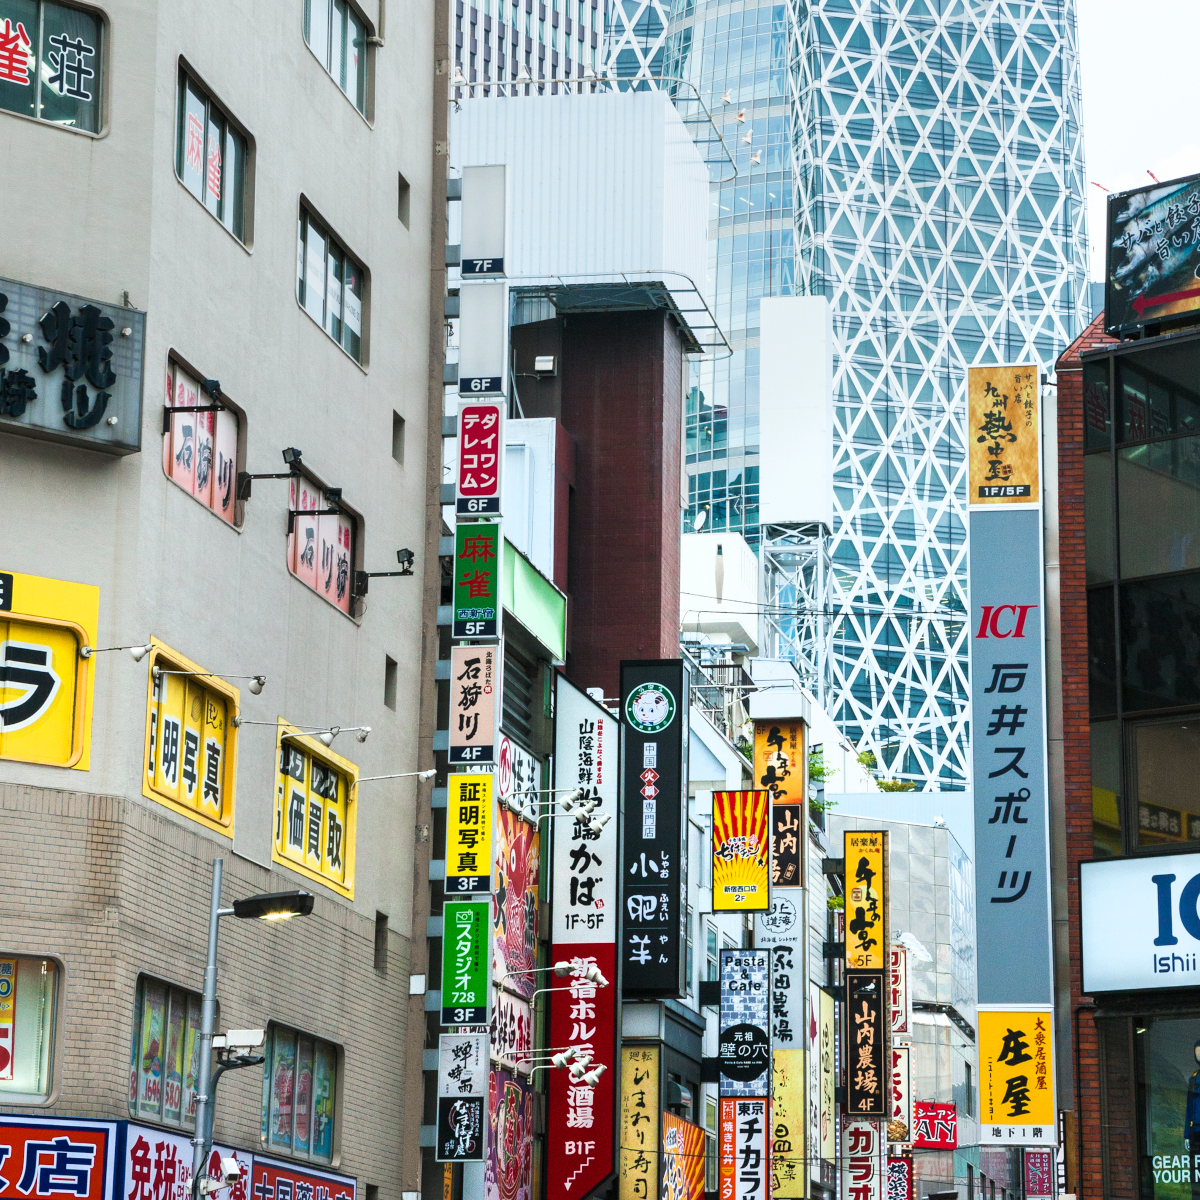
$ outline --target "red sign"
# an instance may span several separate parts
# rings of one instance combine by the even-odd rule
[[[255,1155],[253,1161],[251,1195],[254,1200],[356,1200],[356,1179],[321,1171],[296,1167]]]
[[[886,1200],[913,1200],[914,1189],[913,1184],[913,1159],[909,1157],[888,1157],[887,1168]]]
[[[474,516],[499,513],[502,488],[501,475],[504,450],[503,435],[505,401],[495,402],[460,402],[458,421],[458,466],[456,511],[462,515]]]
[[[34,1200],[38,1198],[69,1197],[73,1200],[115,1200],[113,1195],[116,1124],[112,1122],[56,1120],[45,1118],[4,1117],[0,1122],[0,1200]]]
[[[1025,1162],[1025,1191],[1028,1198],[1053,1196],[1053,1171],[1054,1163],[1051,1151],[1026,1149],[1024,1154]]]
[[[957,1116],[955,1103],[918,1102],[913,1103],[913,1148],[957,1149]]]

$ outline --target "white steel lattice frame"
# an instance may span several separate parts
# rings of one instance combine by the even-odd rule
[[[764,585],[763,610],[765,657],[792,660],[804,684],[824,708],[830,696],[831,634],[833,625],[830,598],[831,567],[828,530],[823,524],[765,524],[761,526],[760,569]]]
[[[1035,361],[1044,372],[1085,323],[1087,247],[1075,0],[791,0],[799,33],[793,61],[798,292],[827,295],[834,311],[835,523],[832,537],[834,630],[832,713],[851,740],[875,754],[885,776],[908,779],[928,788],[961,788],[969,783],[966,539],[965,389],[968,365]]]

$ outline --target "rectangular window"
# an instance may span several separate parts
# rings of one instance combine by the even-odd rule
[[[298,300],[302,308],[356,361],[362,361],[362,347],[365,270],[307,209],[302,206],[298,226]]]
[[[358,110],[365,115],[366,109],[367,55],[367,31],[365,23],[344,0],[304,0],[304,37],[313,53]]]
[[[59,968],[54,959],[20,956],[0,956],[0,1104],[41,1104],[52,1090],[54,1045],[58,1002]]]
[[[352,614],[352,585],[355,566],[357,521],[304,475],[289,480],[289,503],[292,516],[287,548],[288,570],[328,602],[348,615]]]
[[[717,930],[711,925],[706,925],[706,981],[714,981],[719,980],[719,962]]]
[[[239,240],[245,241],[245,197],[249,143],[245,135],[234,128],[228,118],[196,80],[181,69],[179,79],[175,170],[179,179],[198,201]]]
[[[131,1075],[128,1106],[130,1117],[187,1129],[195,1129],[196,1116],[201,996],[143,976],[138,979],[133,1036]]]
[[[232,721],[239,709],[239,689],[151,637],[143,794],[225,835],[232,836],[237,730]]]
[[[686,993],[690,996],[695,991],[694,978],[694,913],[690,904],[686,909]]]
[[[278,768],[273,860],[327,886],[346,898],[353,899],[356,820],[356,807],[352,790],[358,777],[358,767],[281,720],[278,737]]]
[[[268,1028],[263,1074],[263,1106],[261,1140],[270,1152],[326,1163],[333,1157],[337,1091],[338,1051],[334,1045],[295,1030],[272,1023]]]
[[[101,101],[103,82],[103,24],[98,16],[75,7],[43,0],[6,0],[0,19],[0,109],[65,127],[96,133],[101,129]]]
[[[237,461],[242,424],[238,413],[228,407],[218,412],[171,413],[164,422],[163,447],[163,469],[168,478],[231,525],[235,524]],[[200,382],[175,361],[168,361],[166,381],[166,407],[170,409],[205,407],[215,404],[216,399],[202,391]]]

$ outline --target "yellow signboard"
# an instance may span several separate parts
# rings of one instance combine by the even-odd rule
[[[995,1144],[1016,1144],[1033,1143],[1050,1146],[1056,1143],[1055,1087],[1053,1073],[1053,1038],[1052,1009],[1048,1007],[1020,1009],[979,1009],[978,1014],[978,1040],[980,1111],[980,1141]]]
[[[887,873],[887,833],[883,831],[867,831],[845,830],[844,837],[845,874],[846,964],[856,970],[883,970],[888,966]]]
[[[621,1080],[619,1200],[657,1200],[660,1114],[659,1089],[659,1050],[657,1046],[644,1047],[628,1045],[621,1048]]]
[[[714,791],[712,807],[712,902],[714,911],[767,911],[770,906],[769,792],[765,791]]]
[[[756,720],[754,724],[754,775],[756,786],[770,792],[772,804],[802,803],[805,777],[803,723],[798,720],[778,721]]]
[[[494,778],[492,773],[449,774],[444,890],[447,896],[455,895],[488,894],[491,890],[492,831]]]
[[[771,1155],[772,1183],[771,1193],[775,1200],[799,1200],[807,1195],[806,1181],[805,1129],[806,1125],[805,1052],[802,1048],[776,1048],[772,1052],[772,1106],[771,1111],[772,1151]]]
[[[834,998],[822,989],[819,1000],[820,1108],[820,1144],[819,1155],[821,1159],[832,1162],[836,1156],[836,1095],[835,1042],[836,1028]]]
[[[1036,365],[972,367],[968,371],[968,419],[969,503],[973,505],[1034,504],[1040,502],[1040,456],[1039,401]]]
[[[143,794],[227,836],[232,836],[236,766],[237,729],[231,724],[239,709],[239,689],[171,649],[156,638],[152,638],[149,663]]]
[[[358,767],[280,718],[278,722],[276,816],[272,859],[348,898],[354,898],[354,882],[357,804],[354,792],[358,777]]]
[[[92,658],[80,655],[84,647],[95,647],[98,625],[99,587],[0,570],[0,758],[84,770],[90,768],[90,741],[93,689]]]

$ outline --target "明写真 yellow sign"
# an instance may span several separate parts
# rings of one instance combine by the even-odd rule
[[[485,894],[491,891],[493,805],[494,777],[491,773],[467,773],[448,775],[447,833],[444,888],[447,896]]]
[[[0,571],[0,758],[84,770],[89,769],[93,689],[92,659],[81,654],[84,647],[95,647],[98,627],[99,587],[18,573]]]
[[[968,425],[969,503],[973,505],[1034,504],[1040,502],[1040,446],[1038,373],[1035,365],[973,367],[968,369]]]

